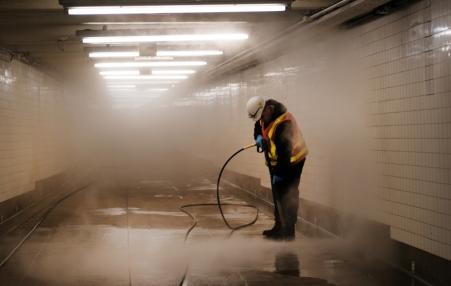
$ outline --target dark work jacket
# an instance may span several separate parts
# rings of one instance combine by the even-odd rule
[[[290,128],[295,128],[291,122],[285,121],[278,126],[275,131],[274,141],[276,146],[277,158],[277,166],[271,167],[268,163],[268,166],[272,175],[275,175],[283,178],[291,173],[291,166],[290,161],[292,149],[292,143],[290,139],[292,133]],[[281,103],[271,99],[266,101],[266,104],[270,104],[275,106],[274,114],[270,122],[272,122],[287,111],[286,107]],[[258,135],[262,135],[262,129],[260,125],[260,121],[256,121],[254,128],[254,139],[256,139]]]

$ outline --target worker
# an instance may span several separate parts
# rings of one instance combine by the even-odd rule
[[[254,138],[258,149],[264,152],[266,163],[269,169],[274,206],[274,217],[275,221],[274,226],[270,229],[263,231],[263,235],[268,239],[289,241],[295,239],[295,228],[299,203],[299,193],[298,188],[302,171],[308,151],[301,132],[294,117],[281,102],[271,99],[265,100],[259,96],[254,96],[247,101],[247,110],[249,117],[255,121],[254,134]]]

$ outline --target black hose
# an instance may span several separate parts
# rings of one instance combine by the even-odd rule
[[[219,173],[216,185],[216,193],[217,203],[209,203],[189,204],[183,205],[178,208],[186,214],[193,220],[193,224],[190,226],[185,235],[184,240],[186,242],[189,236],[192,231],[197,225],[198,221],[190,212],[186,210],[187,208],[198,207],[206,207],[217,206],[219,209],[222,218],[225,224],[228,228],[232,230],[231,235],[234,231],[253,225],[258,219],[259,211],[257,207],[253,205],[248,204],[228,203],[221,203],[220,196],[220,182],[224,171],[227,165],[231,160],[233,158],[241,152],[247,149],[251,148],[255,146],[255,143],[244,147],[240,149],[228,158],[222,167]],[[236,226],[232,226],[227,220],[225,216],[223,211],[222,206],[235,206],[251,208],[256,210],[256,215],[254,219],[250,222],[242,225]],[[189,268],[189,264],[188,264],[183,275],[182,279],[178,285],[183,286],[186,279]]]
[[[254,224],[258,219],[258,209],[256,206],[247,204],[229,204],[227,205],[232,205],[245,207],[254,208],[257,212],[255,217],[254,220],[246,224],[240,225],[235,227],[230,224],[227,220],[225,216],[223,211],[222,206],[227,204],[222,204],[220,198],[220,183],[223,172],[230,161],[237,155],[241,152],[247,149],[251,148],[255,146],[255,144],[253,144],[244,147],[235,152],[235,153],[228,158],[222,167],[218,176],[216,188],[217,205],[223,220],[225,224],[229,229],[233,230],[237,230]]]

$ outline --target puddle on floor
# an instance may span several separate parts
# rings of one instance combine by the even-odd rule
[[[124,215],[127,213],[125,209],[123,208],[105,208],[103,209],[97,209],[91,212],[95,215],[104,216],[117,216]]]
[[[130,209],[130,211],[132,214],[143,215],[149,215],[168,216],[173,216],[186,217],[187,215],[181,212],[167,211],[155,211],[136,209]]]
[[[192,187],[191,187],[186,190],[191,191],[216,191],[216,184],[210,184],[208,185]],[[222,189],[221,187],[220,190]]]
[[[171,194],[157,194],[152,197],[159,198],[171,198],[174,196]]]

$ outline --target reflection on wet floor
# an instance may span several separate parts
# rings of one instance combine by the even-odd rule
[[[278,253],[277,253],[275,257],[275,268],[276,272],[283,275],[300,276],[300,267],[298,258],[296,253],[288,251],[282,251]]]
[[[271,217],[263,212],[254,226],[233,233],[230,237],[230,231],[224,225],[215,206],[190,209],[199,223],[184,244],[184,234],[193,221],[178,209],[181,204],[215,202],[215,193],[210,180],[202,179],[184,184],[176,184],[170,181],[142,180],[133,185],[113,185],[100,182],[77,194],[61,204],[4,267],[0,271],[0,285],[178,285],[188,264],[188,275],[185,285],[379,285],[364,273],[357,270],[334,254],[332,241],[322,241],[299,236],[295,242],[283,243],[264,240],[261,236],[261,231],[273,225]],[[253,210],[237,207],[225,207],[226,215],[233,225],[245,223],[254,218]],[[227,202],[242,203],[240,199],[229,194],[223,194]]]

